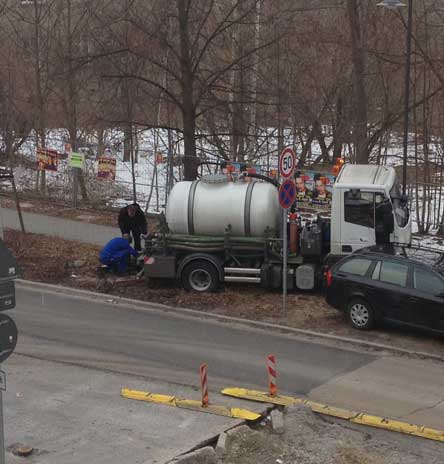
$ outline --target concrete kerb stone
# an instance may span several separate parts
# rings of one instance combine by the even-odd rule
[[[227,432],[223,432],[219,435],[215,449],[217,457],[222,457],[226,454],[227,438]]]
[[[174,459],[171,463],[178,464],[217,464],[217,458],[216,453],[212,447],[206,446],[190,453],[185,454],[178,457]]]
[[[289,335],[294,334],[304,336],[310,339],[315,339],[329,341],[334,341],[366,348],[387,351],[394,354],[411,356],[435,360],[435,361],[444,362],[444,356],[437,355],[432,353],[416,351],[352,338],[334,335],[286,326],[215,314],[205,312],[186,308],[177,307],[173,307],[161,304],[157,304],[95,292],[57,285],[25,280],[17,278],[16,283],[20,286],[33,290],[37,290],[41,289],[60,296],[60,291],[75,298],[84,299],[94,299],[106,303],[111,303],[124,306],[133,310],[159,312],[159,311],[175,313],[182,316],[195,317],[202,319],[207,319],[224,323],[235,323],[245,327],[249,327],[258,330],[270,330]]]
[[[282,411],[278,409],[273,409],[270,414],[271,418],[272,428],[274,432],[280,434],[284,433],[284,419]]]

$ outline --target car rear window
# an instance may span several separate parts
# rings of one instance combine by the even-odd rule
[[[339,271],[355,275],[361,276],[365,276],[372,262],[370,259],[360,258],[352,258],[344,263],[339,267]]]
[[[403,287],[406,287],[407,282],[408,266],[400,263],[393,262],[387,261],[383,261],[381,266],[380,275],[380,281],[396,285]]]
[[[439,294],[444,292],[444,281],[433,273],[426,270],[415,267],[413,277],[414,288],[418,290],[428,294],[437,296]]]

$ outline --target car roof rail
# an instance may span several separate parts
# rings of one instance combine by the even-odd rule
[[[408,249],[418,251],[422,251],[434,253],[438,254],[440,256],[438,260],[439,264],[440,263],[444,261],[444,249],[442,248],[435,248],[427,246],[425,246],[419,243],[415,245],[416,244],[407,244],[403,243],[393,242],[392,245],[400,248],[404,250],[404,254],[407,258],[408,257],[406,253],[405,254],[405,249]]]
[[[398,247],[417,250],[421,250],[434,252],[442,254],[444,254],[444,248],[436,248],[428,246],[425,246],[419,243],[417,244],[408,244],[395,242],[391,242],[391,245],[397,246]]]

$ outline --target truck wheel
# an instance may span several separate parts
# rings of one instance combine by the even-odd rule
[[[350,324],[355,328],[361,330],[368,330],[372,329],[375,325],[375,315],[374,311],[368,303],[364,299],[356,298],[351,300],[348,304],[347,309],[347,318]]]
[[[219,286],[219,277],[218,272],[214,265],[204,260],[196,260],[188,264],[184,269],[181,277],[182,283],[185,289],[200,292],[211,292],[216,291]]]

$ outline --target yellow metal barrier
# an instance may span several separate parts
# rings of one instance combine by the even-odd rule
[[[422,426],[415,425],[400,421],[348,410],[329,406],[324,404],[292,397],[279,395],[271,396],[267,393],[258,391],[241,388],[226,388],[222,390],[222,394],[238,398],[284,406],[288,406],[298,404],[304,404],[311,408],[313,412],[331,416],[347,420],[353,423],[364,425],[421,437],[433,440],[444,442],[444,431]]]
[[[186,409],[223,416],[251,421],[259,419],[262,415],[251,411],[239,408],[231,408],[223,406],[210,404],[204,407],[200,401],[184,399],[173,396],[158,394],[136,390],[122,389],[121,391],[121,395],[126,398],[136,400],[149,402]]]

